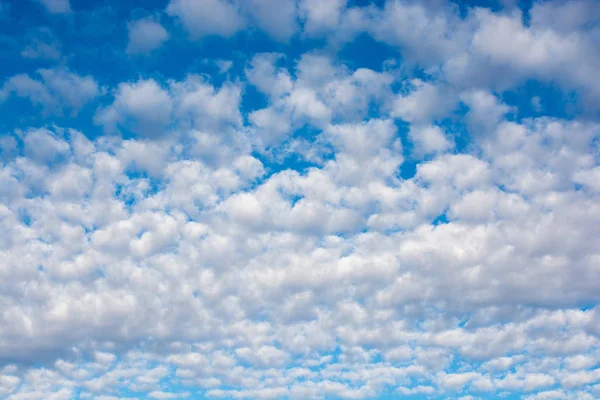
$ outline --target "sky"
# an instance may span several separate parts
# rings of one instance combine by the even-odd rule
[[[594,400],[600,398],[600,18],[597,0],[520,1],[516,0],[0,0],[0,400],[226,399],[458,399]]]

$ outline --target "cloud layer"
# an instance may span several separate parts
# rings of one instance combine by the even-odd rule
[[[0,139],[0,399],[35,399],[230,398],[291,399],[459,398],[594,399],[600,396],[600,122],[600,88],[594,73],[599,67],[597,7],[590,1],[536,3],[527,11],[508,5],[497,10],[443,2],[388,1],[378,6],[342,1],[278,1],[172,0],[160,10],[129,10],[112,44],[126,61],[88,70],[78,53],[95,54],[59,28],[24,33],[20,70],[8,68],[0,87],[0,106],[17,121]],[[193,66],[173,73],[184,55],[241,42],[257,46],[226,58],[201,55]],[[45,18],[76,21],[86,12],[67,1],[40,1]],[[367,40],[381,62],[374,66],[360,41]],[[111,10],[95,10],[90,18],[110,18]]]

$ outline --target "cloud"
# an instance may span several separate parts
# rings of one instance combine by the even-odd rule
[[[33,35],[29,44],[21,51],[21,56],[28,59],[57,60],[61,59],[61,44],[60,42],[49,29],[41,28]]]
[[[224,84],[221,88],[217,89],[200,77],[192,74],[182,81],[170,81],[165,85],[161,85],[153,79],[140,80],[133,83],[124,83],[120,84],[114,94],[114,100],[111,105],[98,110],[95,117],[95,122],[103,126],[108,131],[113,131],[118,128],[125,128],[143,137],[152,137],[163,136],[172,128],[174,120],[184,128],[209,129],[215,129],[227,125],[237,126],[242,122],[239,112],[240,92],[238,87],[230,83]]]
[[[91,101],[100,93],[100,88],[92,76],[81,76],[64,68],[58,67],[53,69],[39,69],[34,76],[23,74],[16,75],[5,81],[2,91],[7,95],[14,94],[19,97],[27,98],[34,106],[42,106],[45,114],[53,114],[60,115],[65,111],[71,111],[71,115],[76,115],[85,105]]]
[[[301,0],[299,3],[300,14],[305,18],[304,32],[311,35],[317,34],[333,30],[339,26],[342,14],[345,10],[347,5],[347,0],[333,0],[328,2],[324,2],[313,0]]]
[[[529,28],[522,25],[520,14],[509,16],[499,16],[486,11],[481,11],[475,14],[475,18],[480,25],[473,37],[472,44],[475,53],[488,58],[491,62],[500,66],[507,66],[517,73],[529,76],[538,76],[543,79],[547,79],[551,76],[559,77],[564,83],[572,87],[580,87],[592,84],[591,90],[597,92],[598,88],[589,81],[589,71],[596,68],[600,61],[599,57],[586,57],[582,55],[592,50],[592,44],[587,42],[587,37],[577,34],[568,36],[557,33],[546,26]],[[503,39],[509,36],[513,37],[512,46],[507,46]],[[585,60],[582,64],[573,60]]]
[[[37,130],[32,130],[27,132],[23,140],[25,155],[30,159],[40,163],[48,163],[55,160],[56,157],[63,155],[69,151],[69,145],[50,131],[45,129],[39,129]]]
[[[125,51],[129,54],[144,54],[149,53],[163,45],[169,38],[169,34],[161,24],[150,17],[133,21],[128,24],[129,36],[128,45]]]
[[[210,35],[217,35],[227,37],[231,36],[243,28],[245,23],[237,7],[227,0],[203,0],[199,1],[189,0],[172,0],[165,11],[170,15],[179,19],[185,28],[193,38],[199,38]]]
[[[179,19],[192,38],[199,39],[206,36],[214,35],[226,37],[230,37],[247,27],[253,27],[266,33],[273,39],[284,42],[289,40],[297,31],[297,6],[295,0],[251,0],[247,1],[211,0],[194,1],[186,0],[171,0],[166,10],[168,14]]]
[[[411,82],[412,90],[405,95],[401,95],[396,98],[393,107],[393,115],[412,123],[427,123],[447,116],[455,105],[456,99],[456,95],[450,90],[443,87],[439,87],[433,84],[416,79]]]
[[[125,83],[120,84],[115,94],[115,100],[111,106],[100,110],[96,115],[95,121],[110,130],[114,130],[118,124],[131,127],[131,129],[143,135],[150,136],[154,136],[159,134],[169,125],[173,104],[168,92],[158,85],[156,81],[149,79],[130,84]]]
[[[490,130],[495,128],[504,117],[510,111],[510,107],[503,103],[495,96],[491,93],[481,90],[476,90],[461,93],[461,99],[469,108],[467,116],[467,121],[471,126],[472,131],[480,134],[484,134]]]
[[[30,130],[18,137],[24,152],[2,167],[3,201],[2,215],[4,260],[6,310],[3,314],[0,357],[21,364],[37,353],[54,365],[52,372],[38,368],[10,372],[6,391],[16,391],[10,382],[24,382],[18,391],[42,398],[71,395],[67,388],[76,385],[91,397],[126,389],[162,396],[185,396],[160,385],[177,377],[217,397],[338,396],[369,399],[390,385],[403,394],[495,391],[542,393],[558,383],[571,390],[595,383],[595,373],[580,372],[590,363],[576,363],[576,356],[592,357],[598,346],[597,309],[581,310],[572,306],[595,301],[595,266],[598,210],[593,192],[582,192],[575,186],[584,172],[597,167],[589,156],[599,131],[595,124],[540,118],[520,122],[498,119],[476,143],[480,151],[470,154],[438,154],[418,163],[415,177],[401,180],[395,174],[403,159],[396,126],[390,118],[327,124],[320,137],[335,153],[331,159],[302,173],[291,170],[266,175],[262,163],[246,148],[215,141],[213,149],[228,148],[233,160],[212,165],[171,138],[118,140],[109,144],[103,136],[90,141],[77,132]],[[222,122],[239,129],[239,114],[224,109],[235,86],[216,89],[196,76],[162,85],[150,80],[122,84],[115,93],[116,124],[188,124],[219,132]],[[263,87],[277,98],[295,86],[321,83],[323,68],[308,76],[312,63],[301,66],[291,87],[267,80]],[[155,352],[130,347],[151,335]],[[15,281],[45,289],[24,294],[15,290]],[[417,131],[425,149],[436,149],[425,133]],[[356,74],[330,67],[337,80]],[[464,370],[452,370],[452,359],[460,359]],[[434,219],[445,212],[447,221],[433,226]],[[191,128],[190,139],[206,141]],[[304,362],[320,365],[318,369],[303,367]],[[503,108],[496,99],[491,109]],[[25,333],[32,340],[18,341]]]
[[[531,26],[546,29],[550,28],[555,31],[563,33],[573,32],[582,29],[593,27],[600,16],[600,12],[593,2],[589,0],[576,0],[578,1],[536,3],[531,11]]]
[[[419,65],[434,76],[461,89],[477,90],[486,87],[504,89],[517,85],[528,79],[536,79],[546,82],[557,82],[565,91],[574,90],[582,91],[584,105],[594,110],[598,107],[599,87],[590,77],[600,64],[594,39],[597,34],[597,24],[593,23],[596,10],[591,1],[545,2],[537,4],[530,10],[531,22],[528,26],[523,21],[523,12],[517,7],[507,7],[506,12],[495,12],[486,8],[475,8],[465,17],[460,16],[456,8],[445,2],[425,5],[408,1],[393,0],[386,2],[383,8],[353,8],[356,21],[357,32],[368,32],[376,39],[399,49],[405,62]]]
[[[296,0],[250,0],[246,1],[238,1],[239,6],[248,13],[256,26],[278,41],[287,41],[295,34],[298,28],[297,23],[297,9]]]
[[[44,6],[47,11],[51,14],[67,14],[71,12],[71,9],[69,0],[35,0],[39,3]]]
[[[544,16],[537,17],[538,13],[545,14],[549,9],[534,7],[531,12],[533,23],[529,26],[523,25],[521,12],[517,11],[504,15],[493,13],[488,10],[482,9],[475,12],[470,20],[476,27],[470,41],[469,49],[450,58],[445,63],[444,70],[448,79],[461,86],[476,84],[491,85],[501,88],[509,87],[528,79],[538,79],[545,82],[557,82],[566,90],[581,90],[589,106],[595,108],[597,104],[599,91],[595,82],[589,81],[590,71],[595,70],[600,64],[600,59],[596,56],[595,45],[590,40],[593,35],[588,35],[585,30],[568,32],[561,28],[555,26]],[[503,39],[511,37],[511,44],[509,47]],[[557,20],[565,20],[567,14],[562,14]],[[498,75],[497,71],[504,71],[503,75]]]
[[[428,66],[434,63],[446,60],[452,56],[455,52],[460,51],[468,39],[468,31],[454,8],[449,3],[439,2],[439,6],[428,7],[424,4],[416,2],[393,0],[386,2],[383,9],[366,10],[369,21],[367,28],[375,38],[400,47],[404,56],[410,61],[423,63]]]
[[[364,67],[351,73],[343,66],[335,65],[329,57],[316,54],[306,54],[301,57],[295,68],[296,79],[292,78],[292,72],[276,67],[282,56],[270,53],[264,53],[254,56],[245,72],[249,82],[270,98],[268,107],[251,112],[250,117],[260,141],[259,146],[268,146],[279,143],[296,127],[306,123],[322,129],[332,120],[356,120],[364,117],[370,107],[386,108],[392,96],[388,88],[394,78],[385,72],[379,73]]]
[[[174,393],[159,391],[156,391],[149,393],[148,397],[155,399],[181,399],[189,397],[189,393],[183,392],[185,393]]]
[[[417,152],[421,151],[425,154],[440,152],[444,152],[452,148],[455,145],[447,138],[442,129],[434,125],[421,126],[417,125],[411,126],[409,134],[411,139],[415,145]]]
[[[1,86],[6,103],[20,97],[40,108],[44,118],[37,127],[19,113],[20,129],[4,129],[0,148],[0,397],[10,399],[247,398],[251,399],[368,398],[403,396],[464,399],[505,397],[596,399],[600,382],[599,248],[600,226],[600,124],[592,115],[553,115],[556,92],[539,89],[540,82],[552,82],[579,95],[594,94],[588,69],[595,65],[593,11],[587,1],[535,4],[526,23],[515,5],[496,11],[478,7],[464,12],[445,2],[388,1],[381,7],[345,3],[200,1],[172,0],[166,8],[195,39],[217,34],[217,46],[260,43],[260,48],[283,53],[236,53],[230,62],[209,59],[167,75],[167,69],[116,76],[82,76],[65,66],[12,75]],[[155,18],[130,20],[130,52],[145,53],[164,45],[197,50],[198,44],[172,39]],[[360,32],[388,44],[378,61],[355,56],[366,37],[350,42]],[[96,109],[92,122],[82,108],[92,102]],[[395,55],[398,49],[403,62],[383,61]],[[110,90],[101,89],[96,80],[110,83]],[[72,118],[51,118],[69,111]],[[76,56],[72,65],[86,68]],[[545,107],[530,113],[536,102]]]

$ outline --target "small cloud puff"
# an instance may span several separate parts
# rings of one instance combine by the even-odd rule
[[[140,54],[147,54],[160,47],[169,39],[170,35],[162,25],[153,17],[149,17],[133,21],[128,23],[128,44],[126,50],[127,53],[131,55]]]

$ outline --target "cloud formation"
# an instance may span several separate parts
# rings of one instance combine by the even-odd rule
[[[71,12],[70,1],[68,0],[35,0],[39,3],[51,14],[67,14]]]
[[[126,51],[129,54],[143,54],[148,53],[162,46],[169,38],[169,34],[161,24],[151,17],[145,18],[133,21],[128,24],[129,36],[129,42]]]
[[[164,9],[128,10],[107,48],[96,35],[77,42],[66,30],[37,30],[53,40],[36,41],[25,35],[14,63],[3,78],[0,107],[6,115],[0,145],[0,399],[185,399],[189,398],[290,399],[370,399],[395,397],[445,399],[521,398],[530,399],[594,399],[600,397],[600,248],[600,125],[594,69],[598,66],[596,10],[591,1],[543,2],[526,11],[510,5],[498,10],[447,3],[390,0],[379,6],[353,2],[173,0]],[[50,43],[62,43],[57,57],[51,57]],[[56,2],[43,2],[51,13],[59,13]],[[66,3],[76,25],[79,13]],[[104,57],[115,62],[89,66]]]
[[[23,74],[18,74],[7,79],[4,83],[0,96],[0,100],[13,94],[16,96],[28,99],[33,106],[40,106],[44,115],[56,114],[61,115],[66,111],[70,111],[72,115],[76,115],[84,106],[95,98],[101,91],[93,76],[81,76],[65,68],[57,67],[57,68],[37,70],[35,75]]]

